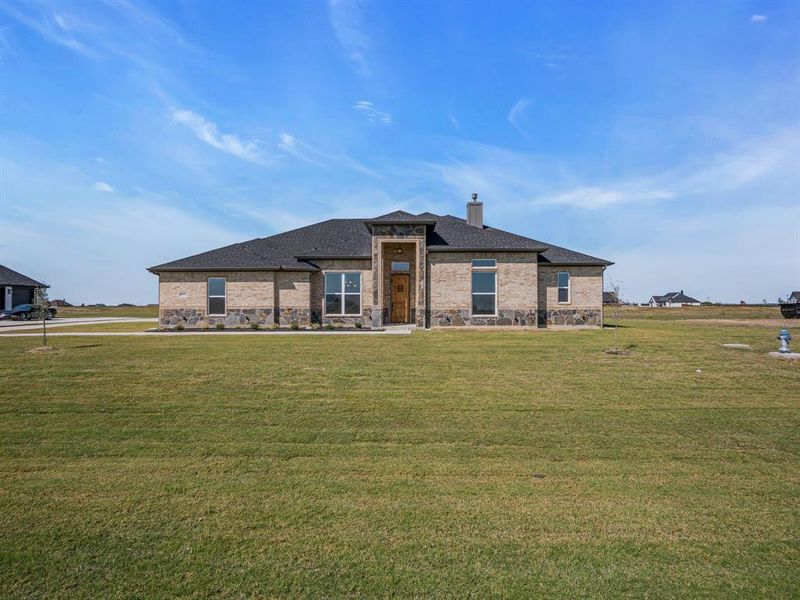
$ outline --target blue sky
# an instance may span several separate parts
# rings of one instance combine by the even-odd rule
[[[623,296],[635,300],[679,288],[701,299],[771,301],[800,286],[800,3],[795,2],[349,2],[256,3],[186,2],[0,2],[0,263],[52,284],[51,296],[78,302],[155,302],[156,278],[145,271],[146,266],[332,217],[367,217],[398,209],[463,215],[471,191],[481,194],[488,224],[616,261],[606,278],[622,282]]]

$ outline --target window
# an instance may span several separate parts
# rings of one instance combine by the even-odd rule
[[[208,315],[226,315],[226,278],[208,278]]]
[[[567,272],[559,272],[557,275],[558,297],[558,303],[570,303],[570,274]]]
[[[409,262],[391,262],[391,271],[410,271],[410,266]]]
[[[361,315],[360,273],[346,272],[327,272],[325,276],[325,315]]]
[[[472,268],[496,268],[496,259],[472,259]]]
[[[496,315],[496,272],[491,271],[487,272],[472,272],[472,315]]]

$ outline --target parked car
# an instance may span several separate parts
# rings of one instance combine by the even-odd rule
[[[21,304],[7,310],[0,311],[0,319],[6,319],[11,318],[25,321],[31,319],[34,312],[34,307],[30,304]],[[51,306],[48,310],[47,320],[51,319],[55,317],[57,313],[57,309]]]

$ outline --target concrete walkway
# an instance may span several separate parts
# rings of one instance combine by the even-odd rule
[[[47,327],[48,329],[66,326],[97,324],[112,323],[158,323],[158,318],[118,317],[83,317],[81,318],[58,318],[47,321]],[[29,321],[1,320],[0,323],[0,331],[22,331],[42,328],[41,320]]]

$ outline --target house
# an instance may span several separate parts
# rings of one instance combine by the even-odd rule
[[[789,303],[800,303],[800,291],[793,291],[789,297],[787,301]]]
[[[590,325],[602,326],[603,271],[612,262],[483,225],[483,205],[475,194],[467,206],[466,219],[429,213],[413,214],[400,210],[369,219],[332,219],[276,235],[247,241],[148,268],[159,277],[159,323],[166,327],[247,326],[251,324],[288,326],[295,323],[302,327],[313,323],[378,328],[391,324],[414,324],[418,327]]]
[[[603,291],[603,305],[613,305],[621,303],[618,298],[616,292],[612,291]]]
[[[35,289],[40,288],[48,288],[49,286],[33,279],[0,264],[0,288],[3,294],[0,309],[4,310],[8,310],[21,304],[28,304],[33,302]]]
[[[661,296],[652,296],[649,302],[649,306],[654,307],[670,307],[693,306],[698,306],[702,303],[694,298],[685,295],[683,289],[679,292],[669,292]]]

